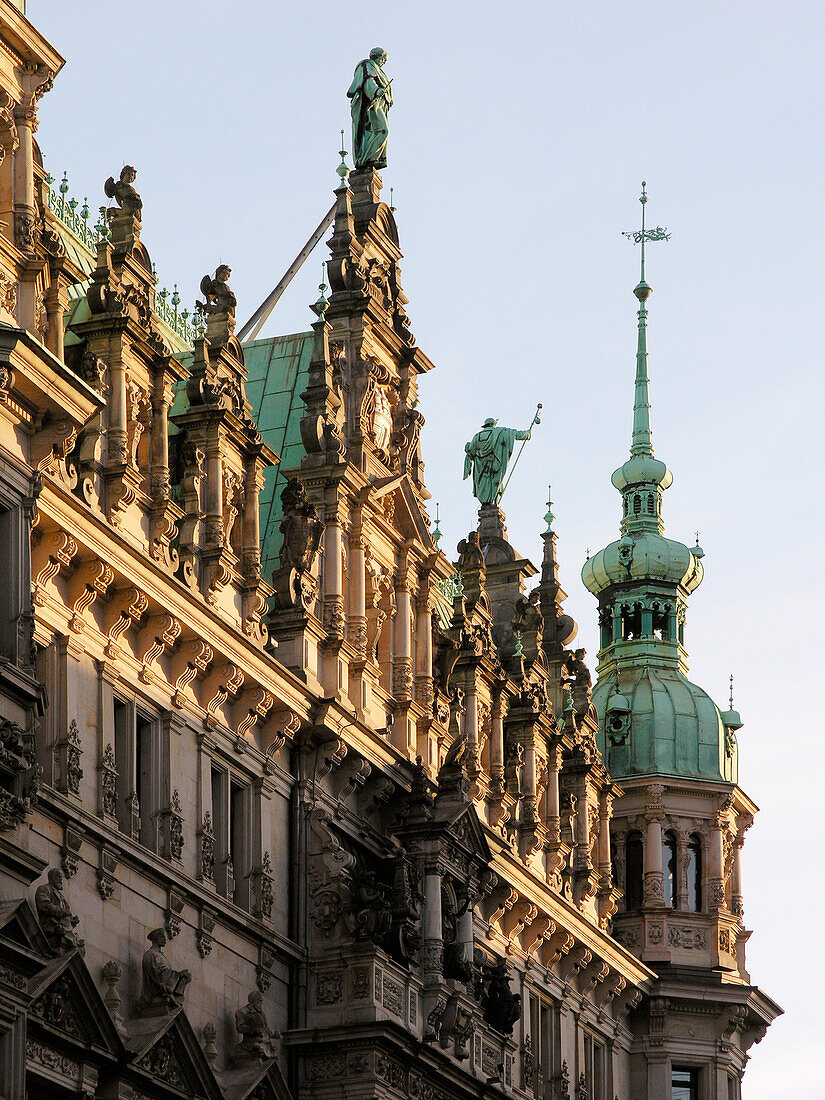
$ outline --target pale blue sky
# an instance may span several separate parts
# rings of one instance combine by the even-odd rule
[[[689,542],[699,527],[707,571],[687,623],[693,677],[723,704],[730,672],[736,676],[742,786],[763,807],[745,847],[744,883],[751,977],[787,1010],[753,1054],[744,1089],[745,1100],[822,1097],[819,1057],[823,954],[816,946],[825,898],[821,870],[823,533],[823,256],[825,11],[819,3],[564,3],[406,2],[199,3],[30,0],[28,15],[69,61],[42,107],[39,140],[52,175],[68,169],[74,195],[101,204],[103,181],[127,160],[136,166],[144,207],[144,238],[164,282],[178,282],[187,301],[219,260],[230,262],[242,320],[265,298],[331,203],[340,127],[349,127],[347,90],[355,63],[377,43],[387,48],[395,97],[385,195],[394,187],[412,329],[437,368],[421,386],[427,482],[440,507],[448,553],[474,523],[474,501],[461,478],[463,445],[488,414],[523,428],[540,400],[545,413],[504,500],[511,539],[523,554],[538,562],[547,482],[552,480],[564,586],[592,661],[596,657],[595,603],[578,580],[586,549],[603,547],[617,532],[620,503],[609,476],[628,454],[631,417],[638,251],[619,234],[638,225],[640,180],[649,181],[648,221],[669,227],[673,240],[649,248],[650,340],[655,445],[676,478],[664,501],[668,534]],[[263,335],[305,329],[319,282],[320,248],[282,300]]]

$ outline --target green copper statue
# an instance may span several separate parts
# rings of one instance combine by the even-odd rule
[[[481,429],[465,447],[464,479],[473,473],[473,493],[482,506],[497,505],[503,492],[505,476],[516,440],[530,440],[532,425],[539,422],[538,411],[526,432],[498,426],[498,421],[493,418],[486,419]]]
[[[351,101],[353,140],[353,156],[356,169],[370,167],[381,169],[387,166],[386,149],[389,130],[388,113],[393,101],[390,81],[382,71],[388,55],[380,46],[371,50],[368,60],[363,60],[357,65],[353,80],[347,94]]]

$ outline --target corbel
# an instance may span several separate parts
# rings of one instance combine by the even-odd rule
[[[69,603],[71,611],[68,628],[75,633],[82,633],[86,619],[86,614],[94,602],[105,595],[115,579],[114,571],[109,564],[96,558],[83,560],[69,583]]]
[[[66,824],[64,828],[64,836],[61,848],[61,866],[66,879],[73,877],[78,868],[82,841],[84,834],[82,829]]]
[[[237,740],[236,749],[239,744],[243,746],[239,751],[245,751],[246,741],[251,738],[254,728],[259,721],[264,718],[273,707],[275,700],[273,695],[264,688],[258,685],[250,685],[242,692],[233,706],[233,720],[237,712],[237,724],[235,729]]]
[[[172,656],[171,663],[171,677],[173,684],[172,705],[181,709],[187,701],[187,690],[196,678],[202,677],[213,658],[214,654],[211,646],[199,637],[185,639]]]
[[[503,929],[498,926],[504,915],[512,909],[519,897],[518,891],[508,884],[504,884],[492,893],[492,902],[496,907],[489,916],[486,934],[488,939],[493,939],[497,931],[504,936]]]
[[[99,864],[96,874],[98,891],[105,902],[113,896],[115,887],[115,874],[119,861],[115,850],[105,845],[101,845],[99,856]]]
[[[213,937],[217,916],[216,912],[207,908],[201,908],[199,915],[199,924],[196,933],[196,944],[198,952],[201,958],[204,959],[211,953],[213,941]]]
[[[120,655],[119,639],[136,623],[141,619],[148,606],[148,597],[135,586],[129,586],[116,590],[106,607],[104,618],[104,631],[107,637],[107,643],[104,650],[106,656],[115,659]]]
[[[342,781],[338,793],[338,804],[337,811],[339,815],[343,811],[345,802],[361,788],[363,788],[366,781],[370,776],[372,769],[368,761],[358,755],[353,754],[341,765],[339,777]]]
[[[174,888],[169,886],[167,896],[167,904],[164,916],[166,932],[169,938],[173,939],[179,934],[181,926],[181,916],[184,904],[184,898],[182,894]]]
[[[204,721],[206,728],[215,728],[219,723],[217,712],[219,708],[223,706],[230,697],[236,697],[244,682],[244,673],[239,667],[230,661],[226,661],[221,664],[213,667],[213,671],[208,677],[205,683],[203,697],[206,702],[206,714]]]
[[[572,950],[576,942],[574,936],[564,929],[558,929],[556,933],[552,936],[548,944],[548,950],[543,961],[545,966],[550,969]]]
[[[506,950],[509,955],[515,947],[521,934],[535,919],[538,914],[538,907],[527,899],[523,898],[513,906],[512,913],[515,919],[507,935],[508,943]]]
[[[154,678],[149,666],[164,652],[172,647],[182,631],[182,623],[170,614],[162,612],[149,616],[139,634],[136,655],[142,667],[138,675],[142,683],[151,683]]]
[[[42,606],[45,602],[45,585],[63,570],[67,570],[78,551],[78,545],[74,538],[63,531],[58,530],[47,536],[38,545],[38,558],[45,552],[46,560],[34,575],[32,589],[32,598],[35,606]]]
[[[534,920],[530,925],[524,941],[524,949],[528,958],[539,952],[543,944],[553,936],[557,928],[555,921],[550,916],[541,916]]]
[[[272,774],[272,764],[277,754],[286,743],[293,740],[301,728],[301,716],[288,709],[277,711],[266,724],[261,733],[262,748],[266,755],[264,769],[267,774]]]

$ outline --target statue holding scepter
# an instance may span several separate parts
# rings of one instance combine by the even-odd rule
[[[383,48],[377,47],[370,51],[369,58],[359,62],[347,94],[351,101],[353,140],[353,156],[356,169],[371,167],[381,170],[387,166],[386,148],[389,130],[388,113],[393,103],[391,85],[392,81],[384,75],[383,68],[387,60],[387,53]]]
[[[525,442],[531,438],[532,427],[540,422],[539,412],[542,407],[539,403],[533,420],[527,430],[523,431],[498,426],[498,420],[487,417],[482,427],[465,446],[464,479],[473,474],[473,494],[482,506],[497,506],[506,486],[505,477],[515,442],[521,440]]]

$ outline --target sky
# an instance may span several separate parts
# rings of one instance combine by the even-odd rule
[[[751,1056],[744,1100],[823,1097],[819,1059],[823,954],[818,930],[825,901],[821,850],[823,775],[822,683],[823,545],[823,256],[825,8],[807,2],[498,2],[455,0],[367,3],[144,0],[140,5],[29,0],[28,16],[68,61],[40,109],[39,140],[47,169],[97,210],[104,180],[130,162],[144,203],[143,236],[161,278],[192,303],[202,276],[227,261],[243,322],[276,284],[332,203],[341,127],[351,149],[347,92],[355,64],[377,44],[387,49],[394,94],[384,196],[393,188],[413,333],[436,367],[420,384],[426,481],[439,508],[447,553],[475,524],[475,503],[462,475],[463,447],[488,415],[523,429],[540,401],[543,414],[503,500],[511,541],[523,555],[539,563],[548,482],[552,484],[562,579],[592,665],[597,648],[595,603],[578,578],[584,558],[617,536],[620,502],[609,475],[629,454],[639,251],[620,234],[638,227],[640,180],[648,184],[647,224],[667,226],[671,240],[649,246],[647,268],[654,445],[675,475],[663,507],[669,536],[705,547],[705,581],[691,599],[687,635],[692,677],[724,707],[731,672],[740,713],[740,783],[762,809],[744,848],[743,873],[750,977],[786,1010]],[[306,330],[321,274],[322,244],[294,280],[261,336]]]

